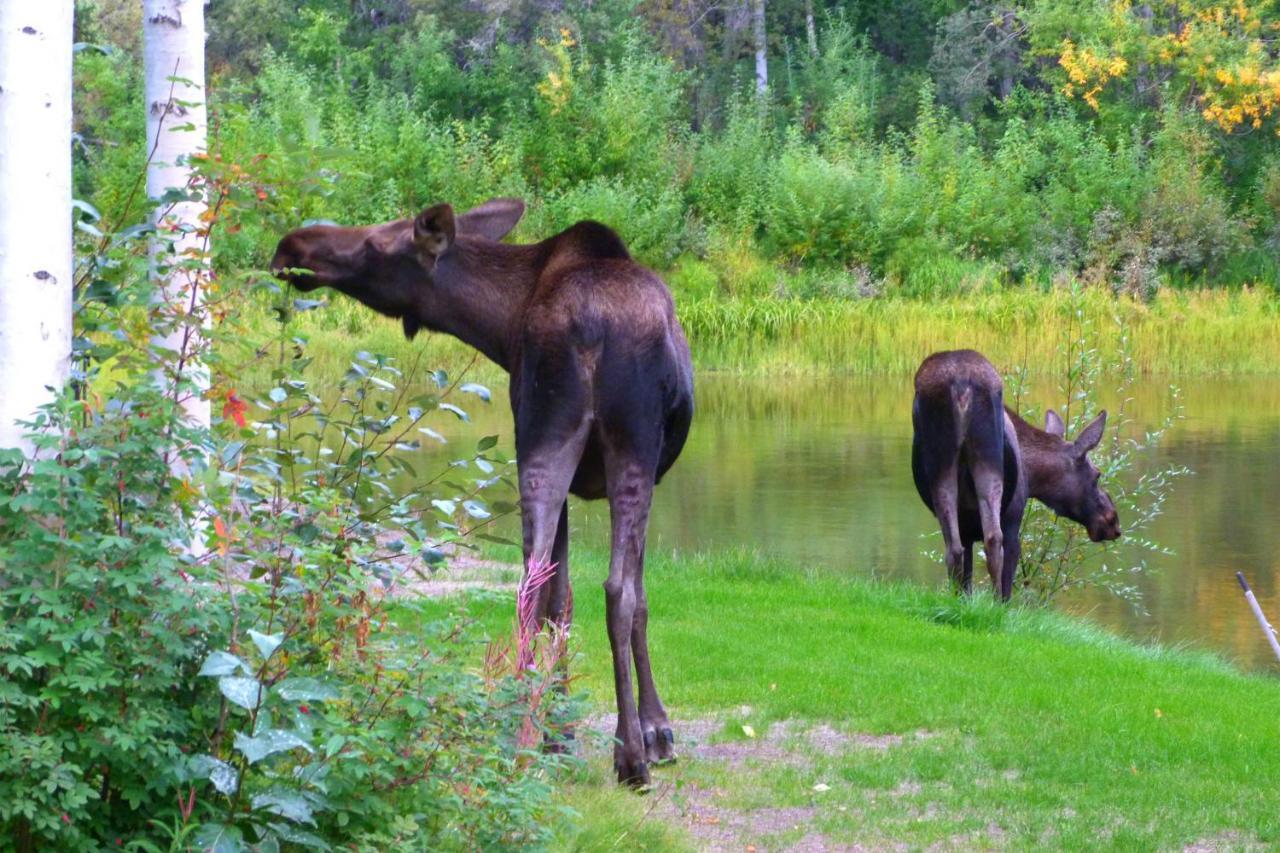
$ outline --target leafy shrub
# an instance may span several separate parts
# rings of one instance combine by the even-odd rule
[[[198,440],[199,436],[177,434],[172,402],[146,382],[120,389],[101,404],[64,397],[44,410],[34,440],[43,455],[27,469],[15,450],[0,462],[0,563],[5,569],[0,585],[0,832],[18,848],[98,849],[143,829],[159,804],[170,805],[176,785],[175,768],[215,718],[216,701],[194,677],[210,645],[226,634],[229,614],[208,596],[208,571],[182,556],[196,529],[194,492],[170,472],[168,460],[157,450],[176,439]]]
[[[1121,542],[1101,544],[1090,542],[1082,526],[1058,516],[1037,501],[1029,502],[1021,530],[1023,550],[1014,585],[1023,599],[1044,605],[1065,591],[1086,587],[1099,587],[1141,608],[1141,592],[1137,581],[1149,571],[1148,558],[1172,553],[1147,537],[1152,523],[1160,515],[1174,480],[1191,472],[1186,467],[1165,463],[1152,463],[1151,458],[1182,415],[1176,387],[1169,387],[1173,401],[1163,422],[1136,435],[1134,420],[1127,407],[1131,399],[1128,391],[1139,379],[1137,367],[1130,354],[1128,333],[1119,322],[1104,332],[1117,336],[1121,344],[1119,362],[1103,366],[1090,342],[1105,331],[1085,324],[1083,312],[1076,311],[1062,350],[1064,369],[1058,391],[1065,404],[1057,410],[1065,422],[1068,436],[1074,436],[1099,413],[1104,382],[1111,382],[1121,404],[1109,411],[1105,436],[1089,457],[1101,472],[1101,482],[1113,498],[1125,533]],[[1006,403],[1025,414],[1020,402],[1027,376],[1024,372],[1006,377]]]
[[[413,578],[443,566],[516,507],[488,494],[510,495],[509,464],[492,436],[432,474],[416,470],[417,443],[441,438],[428,424],[440,417],[466,417],[457,395],[489,399],[488,389],[434,372],[423,378],[383,357],[361,353],[340,387],[328,393],[309,384],[306,341],[284,328],[271,344],[243,336],[236,309],[255,288],[286,317],[320,303],[296,299],[251,275],[209,286],[207,335],[184,338],[182,356],[209,364],[222,417],[212,430],[188,427],[177,402],[197,392],[190,370],[174,384],[174,353],[154,343],[166,329],[200,327],[152,298],[145,227],[84,240],[77,317],[79,365],[73,386],[42,410],[31,435],[41,454],[30,464],[11,451],[0,462],[0,835],[21,849],[91,850],[128,843],[139,849],[278,849],[280,845],[380,849],[409,840],[440,850],[541,845],[557,823],[551,780],[567,760],[539,749],[548,719],[571,720],[551,657],[536,657],[537,670],[517,673],[496,650],[480,672],[466,622],[429,619],[409,588]],[[210,228],[252,222],[262,229],[278,215],[259,171],[208,160],[189,190],[221,200]],[[259,396],[234,384],[247,371],[238,353],[255,362],[272,355],[271,384]],[[169,255],[161,242],[158,265],[194,268],[198,261]],[[408,493],[391,486],[404,473],[421,483]]]

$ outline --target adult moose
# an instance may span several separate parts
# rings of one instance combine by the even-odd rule
[[[1053,410],[1047,412],[1045,430],[1037,429],[1003,404],[1003,382],[987,358],[970,349],[935,353],[924,360],[914,379],[912,474],[922,500],[939,521],[945,544],[948,573],[953,583],[969,593],[971,585],[974,542],[982,541],[994,592],[1008,601],[1021,552],[1020,529],[1028,498],[1036,498],[1055,511],[1085,526],[1092,541],[1116,540],[1121,534],[1117,512],[1109,495],[1099,485],[1100,473],[1087,456],[1102,438],[1107,414],[1103,410],[1072,443],[1065,440],[1065,424]]]
[[[310,226],[288,233],[279,243],[271,268],[302,291],[329,286],[388,316],[399,318],[409,339],[421,329],[445,332],[472,346],[509,372],[527,573],[555,566],[537,601],[537,616],[566,628],[571,620],[568,556],[568,494],[609,501],[612,521],[610,567],[605,587],[618,712],[614,761],[619,781],[639,786],[649,782],[648,763],[674,758],[674,738],[652,677],[647,640],[647,602],[643,579],[643,562],[652,491],[685,444],[693,410],[693,379],[689,349],[665,283],[633,260],[618,235],[602,224],[584,221],[538,244],[500,244],[525,212],[522,200],[496,198],[459,215],[447,203],[429,207],[414,218],[363,227]],[[631,667],[634,659],[639,705],[633,695]]]

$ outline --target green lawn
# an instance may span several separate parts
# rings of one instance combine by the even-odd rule
[[[614,788],[604,748],[593,749],[586,769],[564,786],[564,800],[581,815],[560,834],[565,849],[631,849],[754,843],[762,848],[783,848],[805,837],[828,845],[990,847],[1062,847],[1177,848],[1198,841],[1229,848],[1280,843],[1280,682],[1267,675],[1245,675],[1206,654],[1139,646],[1062,615],[995,606],[984,595],[967,602],[921,588],[819,576],[749,555],[649,556],[650,643],[657,679],[686,755],[679,764],[655,771],[656,790],[645,798]],[[604,559],[575,555],[577,683],[602,714],[613,707],[603,608]],[[495,633],[509,628],[511,603],[486,596],[465,606]],[[813,741],[804,730],[821,726],[827,737]],[[695,749],[688,731],[701,731],[702,748]],[[708,750],[707,742],[739,741]]]

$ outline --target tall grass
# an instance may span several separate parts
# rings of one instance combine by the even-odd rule
[[[978,349],[1001,366],[1026,365],[1031,375],[1061,372],[1059,345],[1083,321],[1103,330],[1121,324],[1130,335],[1130,350],[1140,371],[1165,375],[1273,373],[1280,369],[1280,301],[1266,291],[1163,291],[1149,303],[1096,290],[1066,291],[1007,290],[938,300],[884,298],[857,300],[738,300],[696,299],[679,304],[679,314],[690,339],[696,364],[702,369],[763,373],[835,372],[900,374],[914,371],[926,354],[937,350],[964,347]],[[1095,358],[1104,364],[1119,361],[1119,335],[1098,338]]]
[[[1103,365],[1120,363],[1120,335],[1105,332],[1123,326],[1129,336],[1128,351],[1140,372],[1167,376],[1272,374],[1280,372],[1280,300],[1268,290],[1163,291],[1149,303],[1097,290],[1044,292],[1016,289],[931,300],[902,298],[836,299],[732,298],[677,295],[678,313],[688,336],[697,370],[770,375],[841,373],[898,375],[911,374],[930,351],[965,347],[979,350],[1005,369],[1025,366],[1029,376],[1053,376],[1063,373],[1061,345],[1083,323],[1100,330],[1093,357]],[[421,334],[413,341],[405,340],[399,322],[382,317],[339,295],[325,307],[294,317],[284,338],[297,334],[308,337],[319,375],[342,376],[355,352],[369,350],[456,373],[466,369],[468,377],[500,387],[503,371],[448,335]],[[249,309],[245,335],[258,347],[282,333],[267,309]],[[268,378],[274,359],[264,356],[243,366],[247,388]]]

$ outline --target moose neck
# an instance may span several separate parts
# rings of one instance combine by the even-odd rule
[[[510,372],[519,330],[519,321],[539,274],[538,256],[540,248],[537,244],[520,246],[478,240],[460,239],[437,261],[430,298],[420,303],[412,319],[424,327],[449,334],[475,348],[498,365]],[[411,319],[406,318],[406,330]]]
[[[1008,410],[1017,435],[1022,466],[1026,474],[1028,495],[1055,509],[1058,502],[1055,486],[1060,480],[1062,466],[1060,461],[1062,440],[1056,436],[1033,426],[1011,410]]]

